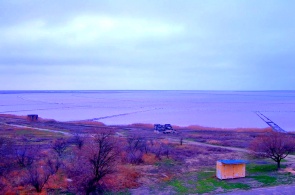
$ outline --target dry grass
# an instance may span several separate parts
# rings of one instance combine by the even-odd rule
[[[117,168],[117,172],[116,172],[113,174],[106,176],[103,180],[104,184],[108,186],[108,188],[117,191],[123,190],[127,188],[135,188],[139,186],[139,184],[137,181],[141,174],[139,171],[137,171],[135,166],[129,165],[119,165]]]
[[[240,128],[242,127],[234,128],[226,128],[210,127],[198,125],[191,125],[183,127],[181,126],[173,125],[173,128],[177,130],[187,130],[206,131],[228,131],[245,132],[268,132],[273,130],[269,127],[261,128]]]
[[[147,164],[154,164],[159,161],[156,157],[156,155],[155,154],[147,153],[149,154],[144,154],[142,158],[144,163]]]
[[[9,118],[18,119],[27,119],[27,116],[22,115],[18,115],[6,114],[0,114],[1,117]]]
[[[215,167],[216,160],[223,159],[245,159],[245,154],[221,148],[207,147],[185,143],[182,145],[177,141],[182,137],[186,140],[208,143],[214,145],[220,145],[246,148],[248,143],[256,137],[268,131],[269,128],[260,129],[238,128],[234,130],[197,126],[181,127],[173,126],[178,132],[178,134],[157,134],[153,133],[153,124],[134,124],[126,126],[106,126],[102,123],[89,121],[79,121],[68,123],[56,122],[47,124],[48,120],[42,120],[37,122],[44,128],[53,128],[57,130],[61,127],[65,130],[69,127],[71,132],[80,132],[92,134],[103,131],[108,131],[111,129],[114,133],[119,132],[116,137],[121,151],[121,156],[123,160],[126,155],[126,136],[131,135],[137,135],[145,138],[151,144],[150,140],[153,140],[153,146],[151,146],[154,150],[163,146],[169,148],[169,157],[162,153],[159,159],[151,149],[147,154],[145,152],[142,157],[143,163],[136,165],[131,165],[122,160],[118,166],[116,172],[104,178],[103,182],[110,190],[119,191],[129,188],[145,187],[155,185],[164,182],[170,181],[179,176],[193,171],[197,171],[205,167]],[[12,137],[16,135],[18,136],[33,137],[34,144],[46,145],[50,145],[50,141],[58,136],[56,133],[23,128],[13,127],[1,124],[0,136],[5,136]],[[58,173],[52,179],[46,188],[55,189],[61,188],[65,190],[67,186],[65,180],[66,176],[62,173]],[[90,128],[85,131],[86,125],[90,125],[97,126],[97,128]],[[44,140],[41,142],[37,142],[38,139]],[[24,189],[28,192],[31,192],[30,189]],[[21,116],[20,119],[25,119],[26,117]],[[12,114],[7,117],[14,117]],[[16,190],[20,192],[25,190]]]
[[[218,140],[207,140],[206,143],[214,145],[222,145],[222,141]]]
[[[68,122],[74,124],[88,125],[101,126],[106,126],[104,123],[96,121],[70,121],[72,122]]]
[[[154,124],[150,124],[140,123],[132,123],[134,124],[126,125],[128,127],[138,128],[149,129],[153,129],[154,128]]]

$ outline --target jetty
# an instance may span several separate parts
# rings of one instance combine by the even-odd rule
[[[270,119],[260,112],[258,110],[256,113],[258,116],[259,117],[270,126],[273,130],[279,132],[284,133],[287,132],[278,125]]]

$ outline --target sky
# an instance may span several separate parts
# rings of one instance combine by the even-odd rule
[[[0,0],[0,90],[295,90],[295,1],[289,0],[107,0]]]

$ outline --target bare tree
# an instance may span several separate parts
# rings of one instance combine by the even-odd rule
[[[47,168],[52,175],[56,173],[60,168],[63,164],[63,162],[59,159],[61,158],[50,158],[46,160],[46,164]]]
[[[36,190],[36,192],[40,193],[48,181],[49,177],[57,172],[60,166],[60,164],[57,158],[52,158],[53,156],[57,156],[57,154],[51,154],[49,155],[41,151],[39,145],[35,145],[29,144],[30,140],[26,139],[17,139],[23,142],[15,146],[15,143],[7,140],[3,141],[0,137],[0,190],[3,194],[5,192],[5,184],[7,189],[9,190],[7,186],[15,186],[16,184],[29,185],[33,186]],[[11,173],[15,173],[20,173],[11,177]],[[6,185],[7,181],[11,185]]]
[[[161,143],[154,146],[156,147],[153,148],[153,152],[159,160],[161,160],[161,156],[163,152],[163,144]]]
[[[74,137],[72,139],[72,143],[76,145],[78,148],[78,149],[82,149],[82,148],[84,144],[84,140],[81,135],[77,134],[74,134]]]
[[[257,156],[270,158],[276,162],[277,163],[277,167],[279,170],[281,160],[287,157],[291,152],[295,151],[295,143],[294,139],[291,135],[284,133],[274,132],[270,132],[263,136],[259,137],[258,137],[250,144],[250,148],[254,153]]]
[[[89,160],[93,166],[94,173],[96,180],[100,180],[102,178],[106,175],[113,172],[113,167],[112,169],[113,163],[111,162],[116,161],[118,153],[117,154],[116,146],[112,137],[112,135],[109,131],[109,133],[105,133],[97,134],[95,138],[95,143],[97,144],[98,148],[98,152],[92,154],[92,155]]]
[[[15,143],[13,141],[6,138],[4,138],[0,137],[0,191],[2,191],[3,192],[6,186],[7,177],[9,173],[13,167],[13,163],[12,163],[14,158],[12,154],[13,154],[13,148]]]
[[[127,155],[128,155],[127,158],[128,162],[132,163],[133,164],[138,164],[142,162],[143,160],[142,161],[143,152],[148,152],[148,146],[146,141],[147,140],[141,137],[135,136],[131,136],[127,138],[127,149],[126,147]]]
[[[24,143],[26,144],[16,146],[15,151],[15,155],[17,164],[22,167],[25,168],[32,165],[35,159],[36,153],[38,153],[39,147],[34,147],[27,144],[29,143]]]
[[[102,186],[101,181],[105,176],[114,172],[115,164],[118,157],[118,153],[117,146],[113,137],[109,131],[108,133],[100,133],[95,136],[94,140],[89,140],[85,146],[82,154],[82,151],[77,151],[78,153],[76,157],[75,164],[70,168],[69,173],[70,178],[73,180],[72,184],[76,185],[71,187],[78,191],[83,191],[88,194],[98,191],[102,191]]]
[[[168,157],[169,159],[169,156],[171,152],[171,147],[167,144],[166,144],[159,142],[160,143],[155,144],[152,150],[152,151],[155,155],[157,159],[158,158],[160,160],[162,159],[162,155],[165,155],[167,159]]]
[[[30,185],[34,187],[37,193],[43,192],[42,191],[44,187],[46,183],[47,184],[49,179],[52,175],[56,174],[59,169],[61,165],[61,161],[60,163],[59,158],[55,153],[45,154],[39,151],[40,152],[36,151],[33,154],[33,158],[34,160],[30,166],[26,166],[25,168],[26,172],[26,176],[23,179],[23,183],[26,185]]]
[[[25,179],[25,184],[28,184],[34,187],[37,192],[38,193],[42,192],[42,190],[44,186],[48,181],[51,175],[53,175],[54,174],[50,171],[49,166],[46,165],[42,166],[36,164],[33,166],[31,166],[27,168],[27,176]]]
[[[8,156],[8,155],[7,151],[6,151],[8,147],[7,148],[8,143],[7,139],[3,138],[0,138],[0,175],[1,177],[4,173],[6,169],[7,162],[6,160]]]
[[[162,144],[163,151],[163,155],[165,155],[168,159],[171,152],[171,147],[167,144]]]
[[[58,139],[53,142],[52,149],[57,153],[59,157],[62,157],[66,150],[69,146],[69,142],[63,138],[59,138],[61,139]]]

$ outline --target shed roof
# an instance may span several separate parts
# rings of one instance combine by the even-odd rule
[[[248,162],[244,160],[217,160],[220,162],[224,164],[245,164]]]

